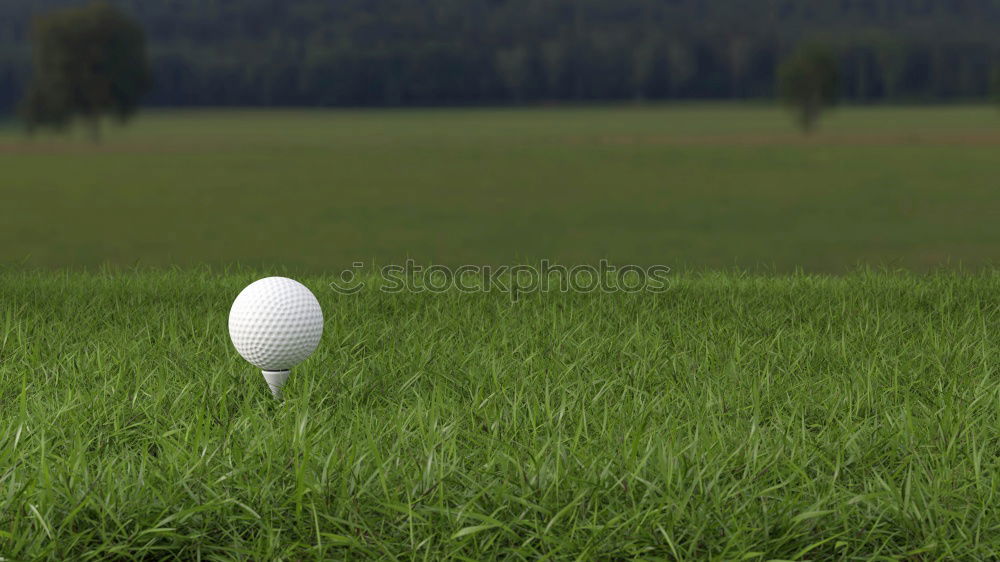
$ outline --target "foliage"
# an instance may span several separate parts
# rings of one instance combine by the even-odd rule
[[[141,26],[109,4],[100,2],[83,7],[62,9],[38,18],[34,29],[35,55],[34,75],[23,103],[21,114],[30,130],[40,126],[64,127],[77,116],[89,121],[94,135],[98,134],[99,120],[104,115],[110,115],[123,122],[135,113],[142,95],[148,90],[150,82],[144,35]]]
[[[780,66],[778,76],[779,84],[778,89],[783,102],[794,107],[797,113],[799,125],[806,132],[811,131],[815,125],[823,108],[834,104],[837,98],[838,78],[837,60],[827,47],[816,45],[807,45],[802,47]]]
[[[992,92],[993,98],[996,103],[1000,104],[1000,65],[993,71]]]
[[[158,105],[333,105],[342,106],[537,103],[549,100],[591,100],[774,97],[776,62],[786,57],[793,46],[812,38],[828,42],[841,59],[843,95],[851,101],[985,99],[988,93],[988,72],[1000,49],[1000,0],[965,2],[902,2],[898,0],[539,0],[233,0],[113,0],[142,23],[149,37],[151,63],[156,85],[146,101]],[[78,0],[0,1],[0,113],[23,88],[29,52],[24,34],[31,16]]]

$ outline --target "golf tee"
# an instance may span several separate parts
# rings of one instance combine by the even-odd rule
[[[276,371],[271,371],[263,370],[262,373],[275,399],[282,399],[281,388],[286,381],[290,373],[290,370]]]

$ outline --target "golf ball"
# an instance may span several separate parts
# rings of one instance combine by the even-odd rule
[[[250,363],[265,371],[278,371],[287,370],[304,360],[316,349],[321,338],[323,327],[322,311],[318,301],[309,289],[297,281],[282,277],[267,277],[251,283],[237,296],[230,311],[228,325],[231,339],[238,353]]]

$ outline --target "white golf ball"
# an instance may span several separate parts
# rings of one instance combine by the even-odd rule
[[[267,277],[251,283],[235,298],[230,312],[228,325],[231,339],[238,353],[250,363],[265,371],[286,371],[306,359],[317,347],[321,338],[323,327],[322,311],[318,301],[310,290],[295,280],[282,277]]]

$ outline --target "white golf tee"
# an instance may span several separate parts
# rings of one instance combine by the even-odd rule
[[[290,373],[290,370],[273,371],[263,370],[262,373],[275,399],[282,399],[281,388],[288,378]]]

